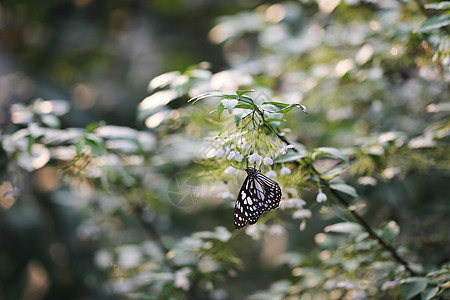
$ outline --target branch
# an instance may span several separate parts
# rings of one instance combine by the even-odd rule
[[[324,184],[331,193],[346,209],[350,211],[350,212],[359,224],[369,233],[369,237],[375,240],[383,247],[390,252],[392,256],[398,263],[403,265],[408,272],[415,276],[420,275],[414,271],[410,268],[408,263],[403,259],[393,247],[380,236],[374,232],[374,231],[366,221],[354,210],[350,208],[348,202],[335,190],[330,187],[327,181],[321,179],[322,184]]]
[[[321,178],[319,172],[313,168],[314,172],[318,175],[322,184],[326,186],[331,193],[340,203],[343,206],[350,212],[358,223],[369,233],[369,237],[375,240],[384,248],[391,253],[394,260],[405,267],[405,269],[413,275],[416,276],[419,274],[410,268],[408,262],[403,259],[393,247],[374,231],[366,221],[354,210],[350,209],[348,202],[335,190],[330,187],[328,181]],[[286,137],[281,135],[271,128],[269,124],[265,122],[263,117],[264,124],[282,141],[287,144],[291,144]],[[298,153],[298,150],[294,147],[292,150]]]

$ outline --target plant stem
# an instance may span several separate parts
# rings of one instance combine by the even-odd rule
[[[320,173],[313,167],[314,172],[318,175],[322,184],[327,187],[330,192],[339,202],[343,206],[350,212],[358,223],[369,233],[369,237],[375,240],[384,248],[391,253],[392,257],[400,264],[404,266],[406,270],[412,274],[412,275],[416,276],[419,274],[410,268],[408,262],[403,259],[393,247],[374,231],[366,221],[354,210],[350,208],[348,202],[335,190],[330,187],[328,182],[320,177]],[[291,144],[286,138],[286,137],[281,135],[271,128],[269,124],[265,122],[264,118],[263,116],[263,120],[266,126],[282,141],[287,144]],[[295,147],[291,149],[298,153],[298,151]]]
[[[366,221],[354,210],[350,208],[348,202],[335,190],[331,188],[326,180],[321,179],[322,184],[325,185],[330,192],[341,204],[343,206],[349,211],[360,225],[369,233],[369,237],[375,240],[384,248],[391,253],[392,256],[397,262],[405,267],[405,269],[413,275],[416,276],[419,274],[410,268],[408,262],[403,259],[393,247],[380,236],[374,232],[374,231]]]

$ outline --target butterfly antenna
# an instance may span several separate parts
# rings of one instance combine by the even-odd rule
[[[240,168],[236,167],[231,164],[229,165],[236,169],[243,170],[245,171],[245,169]]]

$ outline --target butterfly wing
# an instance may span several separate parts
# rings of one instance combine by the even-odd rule
[[[264,200],[263,194],[257,191],[255,183],[254,176],[247,176],[240,190],[235,204],[234,215],[234,224],[236,229],[240,229],[244,227],[248,224],[255,224],[258,220],[262,213],[262,211],[258,208],[262,206],[258,205]]]
[[[281,199],[281,190],[278,184],[272,180],[258,172],[256,174],[247,176],[241,188],[235,205],[234,216],[234,222],[235,228],[240,229],[244,227],[248,224],[255,224],[264,212],[277,208]]]
[[[281,199],[282,194],[280,186],[274,181],[260,173],[258,173],[255,178],[256,185],[258,186],[258,191],[261,191],[261,193],[264,197],[264,201],[259,204],[260,206],[259,210],[262,212],[268,211],[277,208]]]

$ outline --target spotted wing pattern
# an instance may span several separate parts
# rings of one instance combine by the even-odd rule
[[[241,188],[235,205],[234,214],[234,222],[235,228],[240,229],[244,227],[248,224],[255,224],[263,213],[278,207],[282,193],[278,184],[269,178],[260,173],[256,168],[247,168],[246,170],[248,175]]]

